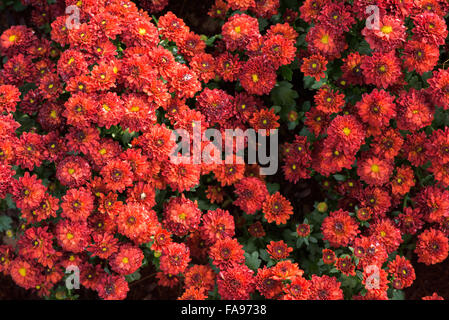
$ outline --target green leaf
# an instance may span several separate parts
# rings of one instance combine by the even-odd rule
[[[369,55],[371,53],[371,49],[368,43],[364,40],[362,40],[358,47],[356,51],[362,55]]]
[[[16,12],[20,12],[25,10],[26,8],[27,7],[23,5],[21,1],[15,1],[13,7]]]
[[[334,180],[341,181],[345,181],[346,179],[347,178],[343,175],[339,174],[335,174],[332,176],[336,179]]]
[[[127,281],[128,282],[132,282],[140,279],[141,277],[141,275],[139,271],[137,271],[132,274],[124,276]]]
[[[1,216],[0,217],[0,232],[3,232],[7,230],[11,229],[12,220],[9,216],[3,215]]]
[[[270,259],[269,255],[265,249],[259,249],[259,256],[262,260],[267,262],[271,260]]]
[[[277,183],[266,183],[266,186],[269,193],[271,195],[279,191],[280,189],[280,185]]]
[[[285,80],[290,81],[292,81],[293,71],[287,66],[283,66],[279,69],[281,70],[281,74]]]
[[[261,259],[259,259],[259,253],[256,251],[255,251],[251,254],[245,252],[246,264],[249,268],[255,271],[258,269],[261,263]]]
[[[293,121],[295,122],[289,122],[288,125],[288,130],[294,130],[298,124],[298,121]]]
[[[272,108],[276,114],[280,112],[282,109],[282,107],[275,105],[276,106],[272,106]]]
[[[269,23],[267,19],[261,18],[258,19],[259,24],[259,28],[260,32],[264,32],[262,31],[267,27]]]
[[[274,105],[279,105],[283,107],[287,107],[291,108],[295,106],[296,104],[295,99],[299,97],[298,93],[294,90],[291,88],[294,88],[292,84],[286,81],[280,81],[271,92],[271,100],[273,101]]]
[[[392,296],[392,300],[405,300],[405,295],[403,291],[399,290],[393,290]]]

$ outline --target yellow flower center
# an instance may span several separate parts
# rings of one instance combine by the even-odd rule
[[[374,163],[371,167],[371,171],[375,173],[378,173],[379,171],[379,166],[375,164]]]
[[[349,135],[351,132],[352,131],[348,128],[346,126],[343,130],[343,132],[346,136],[350,136]]]
[[[393,28],[391,26],[385,25],[381,28],[381,31],[385,34],[390,34],[393,30]]]
[[[122,260],[123,263],[127,264],[129,261],[130,260],[126,257],[125,256]]]
[[[74,238],[73,234],[69,233],[68,232],[66,236],[68,240],[70,240]]]
[[[327,35],[324,35],[321,39],[321,43],[326,44],[330,43],[329,42],[329,35],[325,34]]]
[[[10,35],[8,39],[10,42],[14,42],[16,39],[16,35],[12,35],[11,36]]]
[[[259,76],[257,74],[253,74],[252,77],[253,82],[258,82],[259,80]]]
[[[27,273],[26,269],[22,267],[22,268],[19,269],[19,274],[23,277],[25,277]]]
[[[240,26],[238,26],[234,28],[234,30],[236,33],[240,33],[241,31],[241,30]]]

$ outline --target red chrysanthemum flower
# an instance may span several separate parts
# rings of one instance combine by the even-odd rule
[[[350,256],[346,256],[344,257],[338,258],[335,264],[337,270],[338,270],[343,274],[347,276],[355,276],[356,274],[355,269],[355,265]]]
[[[273,268],[267,268],[265,265],[262,269],[258,269],[257,274],[255,278],[255,284],[256,288],[265,298],[270,299],[276,298],[280,294],[282,293],[282,282],[279,280],[273,278]]]
[[[190,261],[190,251],[188,247],[182,243],[176,243],[172,242],[162,249],[162,254],[160,258],[160,268],[166,275],[171,274],[176,275],[185,271]]]
[[[271,134],[271,130],[276,130],[280,125],[278,121],[281,118],[273,112],[275,111],[271,109],[263,109],[254,112],[252,117],[249,121],[249,123],[257,132],[263,134],[261,135],[267,136]]]
[[[363,181],[370,185],[377,186],[381,186],[387,183],[391,176],[394,169],[392,165],[388,160],[375,157],[370,157],[361,160],[358,164],[357,173]]]
[[[418,262],[421,262],[427,265],[430,265],[442,262],[447,258],[448,254],[449,247],[448,242],[448,238],[441,231],[431,228],[426,230],[419,235],[417,240],[415,252],[418,256]]]
[[[303,72],[305,76],[307,76],[314,77],[316,81],[320,81],[320,79],[325,77],[326,76],[325,72],[327,71],[327,67],[326,67],[328,62],[324,57],[318,54],[314,54],[309,57],[307,58],[308,57],[303,58],[303,61],[301,65],[301,72]]]
[[[185,273],[185,279],[184,283],[186,288],[194,288],[198,289],[203,290],[207,292],[212,290],[215,284],[215,273],[209,265],[194,265],[188,269]]]
[[[31,289],[36,287],[39,283],[41,279],[40,278],[42,272],[33,261],[29,261],[21,257],[17,257],[17,258],[11,261],[9,268],[9,273],[16,284],[23,288],[27,289]]]
[[[48,227],[32,227],[27,229],[21,237],[18,242],[18,247],[21,255],[28,258],[35,259],[41,264],[45,266],[53,266],[51,259],[48,259],[49,256],[54,254],[55,250],[52,245],[53,235],[52,233],[48,232]]]
[[[198,75],[199,79],[205,83],[207,83],[211,80],[216,77],[216,61],[212,55],[204,53],[200,53],[195,55],[190,62],[190,66],[197,75]]]
[[[394,194],[403,195],[410,191],[411,188],[415,185],[415,181],[413,169],[411,167],[404,165],[396,168],[396,174],[392,180],[391,183],[392,193]]]
[[[345,104],[345,95],[335,90],[333,90],[328,87],[321,87],[314,96],[314,100],[316,104],[316,109],[323,112],[327,114],[338,113],[341,111]]]
[[[416,232],[422,228],[424,224],[423,217],[420,211],[420,209],[413,209],[409,207],[405,207],[407,208],[404,208],[403,213],[399,214],[398,218],[399,220],[398,224],[400,229],[402,233],[404,233],[412,235],[416,234]]]
[[[327,132],[329,139],[334,140],[336,144],[336,148],[341,148],[348,149],[350,153],[356,153],[360,148],[364,141],[365,137],[365,133],[362,125],[354,116],[350,115],[346,115],[342,116],[338,116],[331,121],[327,130]]]
[[[13,180],[12,188],[12,192],[13,200],[15,201],[17,208],[22,209],[32,209],[38,207],[44,198],[47,188],[42,184],[42,180],[38,179],[36,175],[30,175],[29,172],[25,172],[24,176],[17,180]]]
[[[105,272],[99,281],[97,288],[98,294],[101,299],[108,300],[121,300],[125,299],[129,290],[128,283],[124,276],[114,275],[110,275]]]
[[[272,34],[267,36],[263,43],[262,52],[273,65],[276,70],[281,66],[290,64],[295,59],[296,53],[295,41],[286,38],[282,35]]]
[[[282,299],[285,300],[308,300],[310,295],[310,288],[311,284],[310,281],[309,281],[304,278],[300,276],[301,277],[295,277],[290,284],[287,285],[284,289],[285,294]]]
[[[233,266],[228,268],[220,273],[217,279],[218,292],[221,298],[225,300],[249,300],[251,295],[255,288],[255,280],[253,274],[255,273],[245,265],[234,264]]]
[[[7,113],[16,111],[16,105],[20,100],[19,98],[21,94],[18,88],[14,86],[10,85],[0,85],[0,113],[7,112]]]
[[[370,225],[371,236],[384,245],[386,250],[388,254],[396,250],[403,241],[401,232],[394,224],[392,220],[387,218],[385,219],[378,219],[375,223]]]
[[[435,104],[445,109],[449,109],[449,70],[439,69],[433,72],[433,77],[428,80],[430,86],[427,90],[431,98]]]
[[[372,50],[381,51],[385,52],[399,48],[406,40],[406,29],[404,25],[402,20],[396,17],[389,15],[382,15],[379,22],[379,29],[373,28],[369,28],[365,27],[361,33],[370,46]]]
[[[363,57],[357,52],[349,53],[347,57],[342,59],[343,63],[341,70],[343,73],[342,78],[350,84],[355,85],[364,85],[364,78],[362,72],[361,66],[363,61]]]
[[[276,241],[270,241],[270,242],[267,246],[267,252],[270,256],[271,258],[275,260],[279,260],[286,259],[293,250],[293,248],[289,247],[288,246],[283,240],[275,242]]]
[[[72,187],[78,187],[84,184],[91,176],[91,171],[89,163],[82,157],[78,156],[68,156],[61,161],[57,165],[56,172],[56,176],[60,183],[65,186]]]
[[[404,45],[404,49],[402,59],[404,63],[405,68],[410,72],[414,70],[421,75],[426,72],[432,71],[437,64],[439,59],[440,53],[438,47],[435,45],[420,41],[409,41]]]
[[[416,131],[432,124],[434,116],[434,108],[426,96],[422,91],[418,91],[413,88],[411,88],[408,92],[402,91],[398,100],[397,99],[398,107],[397,125],[400,130]]]
[[[305,238],[309,236],[311,231],[310,225],[306,223],[302,223],[304,224],[299,224],[296,229],[296,233],[297,233],[299,237],[301,237]]]
[[[179,18],[174,14],[170,11],[164,15],[160,17],[158,23],[158,27],[163,38],[167,39],[174,42],[179,40],[181,38],[185,37],[189,31],[189,27],[185,24],[183,20]]]
[[[431,12],[424,12],[424,13],[417,15],[412,18],[414,22],[413,36],[413,40],[419,41],[432,44],[438,46],[444,44],[448,33],[447,27],[444,19],[436,14]]]
[[[106,230],[108,228],[103,228],[103,230],[97,226],[98,232],[93,234],[92,238],[93,242],[89,245],[88,251],[92,253],[92,255],[97,256],[103,259],[107,259],[113,254],[117,252],[119,246],[118,239],[114,237],[114,235]],[[117,230],[113,229],[112,232],[114,232]]]
[[[212,124],[217,123],[215,122],[221,123],[233,115],[233,97],[229,95],[223,90],[215,89],[211,90],[206,87],[200,94],[197,98],[197,105],[199,110],[205,115],[208,122]]]
[[[91,192],[84,188],[77,189],[69,189],[66,194],[62,199],[61,207],[63,211],[62,210],[61,216],[69,219],[73,221],[87,221],[87,219],[93,210],[94,208],[94,198],[91,193]]]
[[[288,221],[290,217],[293,213],[293,208],[289,200],[284,197],[277,191],[275,194],[267,196],[265,202],[264,200],[262,210],[265,217],[269,223],[275,222],[277,225],[284,224]]]
[[[251,215],[262,208],[263,203],[268,195],[268,191],[264,182],[257,178],[253,177],[245,177],[235,184],[235,192],[238,197],[234,204],[238,206],[246,213]]]
[[[233,216],[226,210],[218,209],[214,210],[209,210],[202,218],[203,225],[200,228],[202,238],[211,244],[215,243],[218,240],[222,240],[226,238],[232,238],[235,233],[235,225]]]
[[[129,244],[125,244],[119,247],[119,251],[111,256],[109,259],[109,264],[111,265],[111,269],[121,275],[128,275],[133,273],[141,267],[144,256],[142,250],[135,246]]]
[[[308,45],[309,50],[313,53],[319,54],[329,60],[333,60],[341,57],[341,53],[347,48],[347,44],[344,37],[344,33],[340,33],[333,29],[321,24],[317,24],[309,30],[306,37],[306,41]]]
[[[336,255],[334,251],[330,249],[323,249],[322,252],[322,259],[324,263],[330,265],[334,265],[336,261]]]
[[[260,221],[258,221],[249,226],[248,231],[251,236],[257,238],[261,238],[265,236],[266,234],[262,224]]]
[[[212,259],[214,264],[220,269],[224,269],[235,263],[241,264],[245,261],[243,246],[238,243],[237,239],[231,238],[226,238],[222,240],[217,240],[210,248],[209,254]]]
[[[186,288],[184,292],[178,299],[179,300],[206,300],[208,296],[206,291],[204,289],[200,289],[192,287],[190,288]]]
[[[389,53],[374,52],[372,56],[366,56],[363,60],[361,67],[365,80],[366,84],[372,84],[378,87],[385,89],[397,83],[402,75],[401,68],[400,60],[396,56],[394,51],[387,52]]]
[[[388,126],[390,120],[396,116],[396,106],[393,101],[394,101],[394,97],[384,90],[380,90],[374,89],[370,94],[366,93],[362,95],[362,100],[356,103],[355,107],[357,110],[359,115],[363,122],[364,122],[375,128],[380,128]]]
[[[323,239],[329,241],[330,245],[334,247],[345,246],[352,242],[359,232],[359,228],[357,223],[354,218],[350,217],[349,212],[341,210],[331,212],[329,216],[325,218],[322,224],[321,228],[323,235]]]
[[[104,166],[101,170],[100,174],[103,178],[107,188],[112,191],[117,191],[121,192],[127,187],[131,186],[133,182],[133,174],[130,166],[127,162],[119,160],[113,159]]]
[[[129,203],[118,213],[117,220],[118,232],[126,236],[138,244],[149,242],[151,238],[156,232],[158,226],[158,222],[156,212],[148,209],[143,205],[136,203]]]
[[[343,300],[343,292],[341,288],[340,289],[341,284],[335,277],[331,277],[324,275],[320,277],[316,275],[312,275],[310,282],[310,294],[308,299],[313,300]]]
[[[407,138],[404,144],[404,152],[408,161],[410,161],[412,165],[418,167],[425,164],[429,160],[425,149],[425,145],[427,141],[427,137],[425,132],[418,132],[407,136]]]
[[[236,14],[231,17],[228,20],[223,26],[222,29],[223,40],[225,41],[226,47],[229,51],[234,51],[237,49],[245,49],[245,46],[254,38],[260,37],[259,30],[259,24],[257,19],[245,14]]]
[[[197,229],[201,220],[202,211],[198,207],[197,201],[194,202],[189,199],[186,199],[184,195],[183,196],[170,199],[164,206],[164,224],[168,231],[178,236],[182,236]]]
[[[275,85],[277,76],[274,68],[272,64],[266,63],[266,57],[262,56],[258,56],[254,57],[251,57],[242,67],[240,71],[239,78],[240,82],[242,86],[248,93],[253,94],[260,95],[269,94]]]
[[[389,262],[388,267],[388,272],[392,275],[393,279],[393,284],[396,289],[401,289],[406,288],[411,286],[416,277],[414,269],[411,263],[404,257],[396,255],[395,259]]]
[[[422,300],[444,300],[444,298],[440,296],[435,292],[430,296],[426,296],[422,297]]]
[[[418,207],[426,220],[430,222],[438,222],[441,218],[449,216],[449,191],[443,189],[436,186],[429,186],[422,189],[420,193],[416,196],[414,200],[416,201]]]
[[[80,253],[87,247],[89,240],[90,232],[85,222],[77,222],[63,219],[59,221],[56,226],[56,230],[55,234],[59,244],[64,250],[76,253]]]

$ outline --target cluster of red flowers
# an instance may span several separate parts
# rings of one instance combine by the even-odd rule
[[[198,35],[170,10],[157,18],[138,8],[134,2],[121,0],[69,0],[49,5],[46,0],[28,0],[23,3],[34,7],[32,24],[36,27],[51,26],[49,35],[26,26],[14,26],[0,34],[0,54],[5,57],[0,74],[0,198],[13,201],[20,223],[11,243],[0,246],[0,272],[11,276],[15,283],[42,296],[54,297],[56,287],[65,279],[67,267],[79,267],[81,286],[96,291],[101,299],[125,299],[134,274],[147,265],[154,264],[158,286],[171,288],[180,285],[184,288],[179,299],[205,299],[212,295],[224,299],[250,299],[256,291],[268,299],[389,299],[391,291],[410,287],[415,279],[414,267],[403,253],[401,245],[413,238],[418,262],[430,265],[446,260],[449,250],[449,129],[433,127],[438,114],[449,109],[449,71],[439,66],[440,50],[448,34],[444,17],[449,11],[447,1],[375,1],[380,11],[380,28],[363,27],[368,1],[304,0],[299,7],[280,11],[280,0],[216,0],[208,15],[223,20],[221,36],[213,38]],[[178,129],[205,134],[207,128],[267,130],[281,128],[282,117],[276,108],[270,108],[268,96],[279,84],[277,79],[296,67],[317,87],[310,110],[289,110],[288,121],[303,121],[302,132],[292,131],[291,142],[282,141],[282,172],[288,184],[316,178],[329,198],[317,205],[310,218],[299,225],[293,222],[294,207],[282,189],[273,191],[257,166],[242,163],[237,149],[225,155],[225,164],[173,162],[170,158],[176,146],[173,132]],[[318,261],[297,261],[297,250],[304,244],[319,248]],[[73,4],[80,9],[80,24],[69,27],[64,8]],[[142,1],[142,7],[153,13],[162,11],[169,1]],[[336,275],[358,279],[360,286],[347,293]],[[299,32],[303,32],[307,49],[302,48]],[[279,229],[282,238],[270,235],[270,231]],[[254,239],[264,246],[255,249]],[[424,299],[442,298],[435,294]],[[351,43],[358,40],[360,50]]]
[[[312,135],[302,139],[314,149],[306,155],[311,161],[311,166],[304,166],[303,159],[289,156],[292,144],[286,144],[285,175],[289,181],[296,182],[293,166],[301,168],[304,173],[310,168],[325,179],[326,188],[340,196],[338,209],[325,218],[321,227],[323,237],[333,248],[346,247],[354,248],[352,257],[335,258],[335,254],[327,249],[323,253],[323,260],[347,275],[354,274],[354,269],[360,269],[366,276],[366,270],[374,266],[389,271],[381,278],[379,289],[368,290],[361,298],[372,299],[386,299],[389,281],[394,289],[410,287],[416,277],[411,263],[403,257],[394,254],[406,236],[417,236],[415,252],[420,263],[431,264],[442,262],[448,255],[448,240],[447,223],[449,215],[446,198],[449,182],[446,170],[445,152],[447,128],[434,130],[432,126],[436,112],[435,108],[448,109],[444,86],[449,84],[446,69],[436,69],[440,54],[440,46],[444,45],[448,33],[444,17],[449,11],[446,1],[374,1],[355,0],[352,5],[343,2],[305,0],[300,9],[300,18],[312,25],[306,36],[308,47],[302,54],[301,72],[317,81],[325,83],[315,93],[315,104],[306,114],[305,124]],[[345,40],[349,31],[357,29],[370,15],[365,9],[373,3],[380,10],[379,26],[363,25],[360,36],[370,49],[360,52]],[[330,175],[342,172],[347,177],[334,186],[329,185]],[[417,88],[409,84],[412,74],[422,77],[423,85]],[[341,63],[332,81],[329,69],[336,70],[335,62]],[[423,183],[425,173],[429,178]]]

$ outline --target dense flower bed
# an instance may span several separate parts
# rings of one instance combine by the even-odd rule
[[[47,298],[77,298],[77,290],[67,287],[78,269],[81,286],[96,291],[101,299],[125,299],[131,282],[139,280],[142,268],[155,267],[154,283],[162,287],[183,289],[178,299],[403,299],[403,289],[411,286],[415,279],[412,256],[425,265],[440,263],[448,257],[449,215],[449,75],[446,50],[448,2],[444,0],[305,0],[216,0],[208,15],[222,22],[221,34],[213,36],[198,35],[172,12],[162,12],[169,1],[142,0],[140,10],[134,2],[121,0],[22,0],[16,8],[32,7],[30,24],[13,26],[0,35],[0,52],[3,58],[0,76],[0,230],[6,234],[0,249],[0,271],[20,286]],[[259,165],[239,162],[243,149],[233,148],[221,156],[230,162],[214,163],[174,162],[171,154],[177,144],[172,135],[182,129],[193,136],[212,127],[224,134],[226,129],[253,129],[273,137],[269,130],[280,130],[279,176],[262,175]],[[317,182],[325,195],[303,216],[293,210],[298,199],[289,198],[281,186]],[[219,155],[220,151],[210,141],[199,148]],[[437,293],[423,299],[440,299]]]

